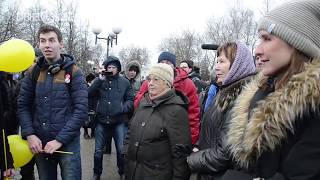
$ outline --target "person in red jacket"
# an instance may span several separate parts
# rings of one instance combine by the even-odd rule
[[[198,100],[197,89],[194,84],[192,80],[188,78],[188,76],[187,72],[182,69],[178,67],[176,67],[176,56],[173,54],[169,52],[163,52],[159,55],[158,59],[158,63],[165,63],[171,66],[175,71],[174,83],[173,85],[176,91],[180,91],[181,92],[187,97],[189,101],[188,112],[189,121],[191,133],[192,144],[194,145],[197,143],[199,136],[199,127],[200,110]],[[148,90],[148,82],[146,81],[145,80],[141,86],[140,90],[135,97],[134,106],[136,109],[139,105],[140,101],[144,95]]]

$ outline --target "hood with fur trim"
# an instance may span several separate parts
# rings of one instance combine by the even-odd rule
[[[260,101],[256,107],[251,110],[249,108],[251,100],[257,91],[259,82],[262,76],[259,76],[247,85],[238,98],[232,112],[228,134],[228,142],[229,148],[234,160],[243,168],[247,168],[259,158],[263,152],[272,151],[281,145],[281,142],[287,138],[287,133],[290,132],[294,133],[294,126],[298,117],[302,117],[305,110],[311,109],[312,111],[316,111],[320,105],[320,59],[316,59],[311,63],[306,65],[306,70],[291,77],[286,85],[282,88],[270,93],[267,97]],[[250,110],[251,111],[251,116],[249,120],[248,119]]]
[[[140,77],[141,71],[141,66],[139,62],[137,61],[131,61],[127,63],[125,67],[125,76],[128,77],[130,67],[133,66],[137,66],[139,70],[139,72],[137,73],[135,78],[133,79],[138,79]]]

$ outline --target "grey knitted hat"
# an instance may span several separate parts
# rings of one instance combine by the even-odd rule
[[[282,39],[295,48],[299,50],[311,58],[320,57],[320,0],[294,0],[285,3],[272,10],[264,16],[261,20],[258,30],[265,30],[270,33]]]

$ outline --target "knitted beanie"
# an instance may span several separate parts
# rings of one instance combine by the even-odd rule
[[[238,41],[236,44],[237,44],[237,49],[235,58],[233,63],[226,77],[222,83],[222,85],[227,85],[232,83],[243,78],[255,73],[256,70],[252,54],[248,47],[244,44],[243,43]]]
[[[261,20],[258,30],[264,30],[282,39],[295,48],[299,50],[311,58],[320,57],[320,0],[294,0],[285,3],[272,10],[264,16]]]
[[[175,67],[176,65],[176,56],[173,54],[169,52],[163,52],[159,55],[158,59],[158,63],[159,63],[163,60],[167,60],[171,62]]]
[[[151,74],[156,76],[163,80],[165,80],[170,86],[171,87],[173,86],[174,74],[172,67],[170,65],[163,63],[159,63],[151,67],[150,72],[149,70],[149,75],[151,75]]]

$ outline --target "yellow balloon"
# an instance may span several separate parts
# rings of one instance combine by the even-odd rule
[[[33,154],[29,148],[27,141],[22,139],[20,135],[12,135],[8,136],[8,142],[10,147],[10,151],[12,155],[14,163],[14,167],[17,168],[24,166],[26,164],[32,159],[33,155]]]
[[[19,39],[13,39],[5,42],[0,46],[0,71],[10,72],[14,73],[15,72],[20,72],[27,69],[29,67],[33,64],[35,56],[35,53],[33,48],[29,42]]]

